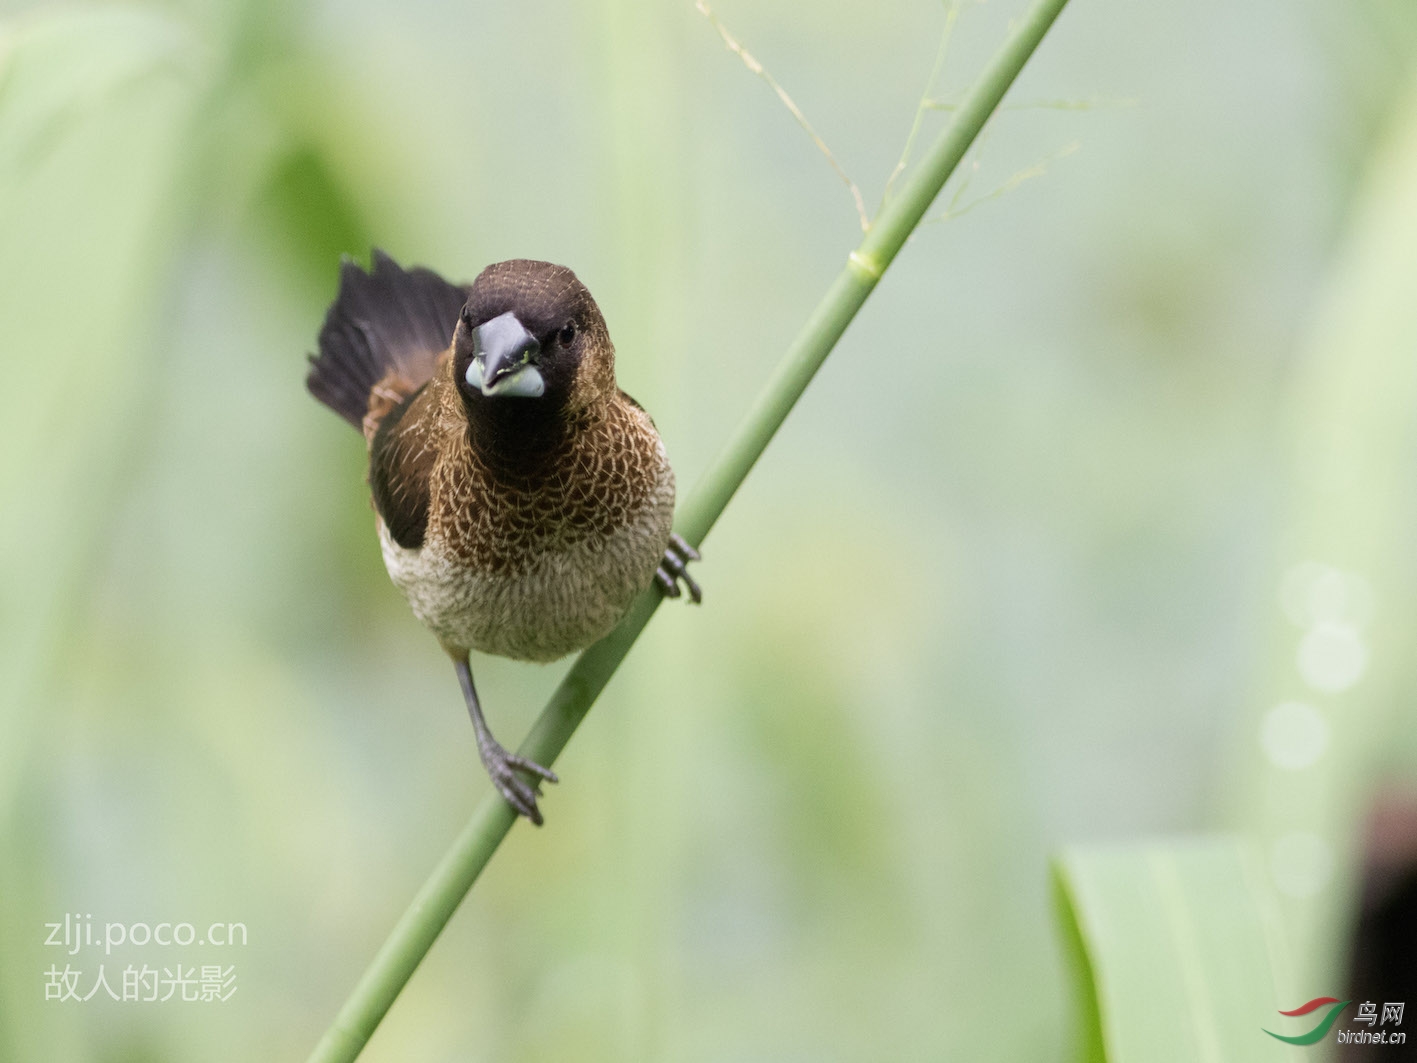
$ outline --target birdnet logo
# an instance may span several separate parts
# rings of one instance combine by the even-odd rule
[[[1338,1030],[1334,1041],[1341,1044],[1351,1043],[1401,1045],[1406,1043],[1405,1031],[1386,1028],[1401,1026],[1405,1009],[1405,1002],[1383,1002],[1380,1013],[1376,1002],[1369,1001],[1360,1003],[1356,1015],[1349,1021],[1350,1028]],[[1341,1013],[1353,1001],[1327,997],[1315,998],[1292,1010],[1280,1011],[1280,1015],[1291,1018],[1310,1016],[1322,1009],[1328,1009],[1311,1029],[1304,1033],[1286,1035],[1263,1029],[1273,1038],[1291,1044],[1305,1046],[1314,1045],[1325,1039],[1338,1021]],[[1366,1029],[1351,1028],[1366,1025]]]

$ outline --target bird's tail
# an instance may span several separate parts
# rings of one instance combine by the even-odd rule
[[[365,419],[379,407],[381,413],[422,385],[434,374],[439,355],[449,346],[468,291],[423,268],[404,269],[376,247],[372,253],[372,269],[367,273],[349,258],[342,262],[338,295],[329,308],[318,339],[319,353],[311,356],[306,388],[318,399],[356,427],[371,430]]]

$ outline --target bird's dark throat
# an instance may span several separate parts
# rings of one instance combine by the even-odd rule
[[[549,395],[540,399],[490,397],[463,393],[463,400],[468,416],[468,437],[471,448],[483,465],[499,479],[509,483],[522,483],[552,473],[569,452],[582,417],[569,416],[563,404]]]

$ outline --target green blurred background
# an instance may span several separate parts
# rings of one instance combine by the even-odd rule
[[[1045,173],[915,236],[704,547],[705,607],[663,609],[561,760],[541,832],[519,825],[370,1045],[367,1060],[1059,1060],[1068,1057],[1068,988],[1049,911],[1047,856],[1065,843],[1239,828],[1252,840],[1297,952],[1296,1002],[1340,989],[1364,861],[1403,859],[1402,829],[1367,843],[1370,807],[1403,807],[1417,789],[1413,670],[1417,460],[1417,12],[1405,1],[1073,0],[965,169],[964,206],[1046,159]],[[0,430],[0,1060],[122,1063],[303,1058],[487,783],[450,668],[382,571],[363,479],[363,441],[304,393],[302,375],[344,252],[365,259],[372,244],[461,280],[503,257],[568,263],[596,294],[616,337],[620,383],[653,412],[687,492],[860,235],[848,193],[782,107],[688,2],[169,2],[143,6],[0,3],[0,337],[7,395]],[[715,12],[788,89],[874,205],[898,156],[936,53],[947,8],[925,0],[808,4],[722,0]],[[225,1003],[45,1002],[43,971],[68,959],[90,984],[98,964],[233,964],[239,990]],[[62,955],[42,941],[67,911],[104,921],[245,922],[248,946]],[[524,732],[565,667],[474,661],[494,730],[510,745]],[[1021,7],[995,0],[962,7],[936,97],[956,101]]]

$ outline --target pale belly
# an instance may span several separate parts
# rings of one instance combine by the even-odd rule
[[[379,532],[384,560],[392,581],[403,590],[414,612],[451,651],[475,650],[524,660],[551,661],[585,647],[607,634],[626,612],[634,599],[650,585],[668,542],[672,512],[672,493],[669,505],[647,505],[637,519],[608,536],[592,536],[560,549],[541,551],[522,571],[500,575],[479,571],[431,536],[419,550],[408,550],[395,543],[379,520]]]

